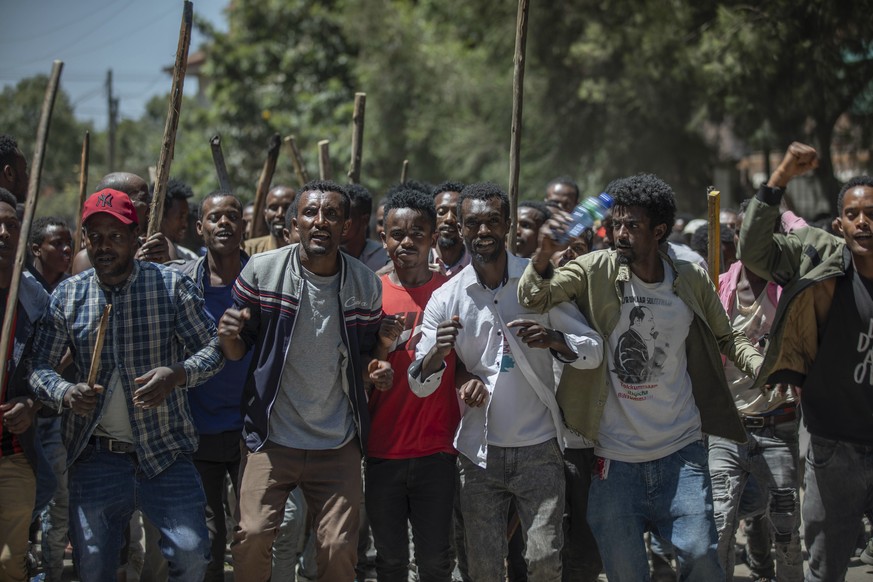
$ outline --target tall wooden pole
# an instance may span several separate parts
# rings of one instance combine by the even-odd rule
[[[721,242],[720,239],[720,192],[710,185],[707,193],[708,209],[708,255],[707,259],[709,274],[713,283],[717,288],[720,272]]]
[[[517,14],[515,51],[514,58],[513,91],[510,155],[509,190],[511,227],[509,248],[514,253],[516,246],[518,194],[519,188],[518,184],[520,163],[520,144],[522,121],[526,42],[529,11],[529,0],[519,0]]]
[[[263,213],[266,202],[266,198],[270,187],[277,163],[281,142],[281,136],[277,133],[270,138],[267,155],[260,175],[255,195],[253,214],[252,237],[258,237],[268,235],[267,226],[263,219]]]
[[[332,180],[332,174],[329,151],[329,140],[322,140],[318,142],[319,160],[319,174],[321,180]]]
[[[53,62],[52,72],[47,87],[41,111],[30,175],[23,219],[9,288],[0,338],[0,363],[0,387],[5,385],[7,369],[6,360],[12,340],[12,332],[19,295],[19,288],[27,250],[27,243],[39,192],[39,188],[51,118],[64,62],[57,60]]]
[[[300,186],[304,186],[309,180],[308,174],[305,167],[303,160],[295,140],[295,136],[292,135],[285,138],[285,142],[288,144],[291,156],[292,164]]]
[[[408,174],[409,162],[408,158],[403,160],[400,181],[401,184],[405,184],[407,182]]]
[[[218,179],[220,191],[233,193],[221,145],[221,139],[218,133],[210,139],[210,145]]]
[[[76,216],[76,227],[73,236],[74,247],[72,256],[75,257],[81,249],[82,241],[82,219],[82,211],[87,195],[87,182],[89,167],[90,137],[90,132],[86,130],[83,141],[80,164],[79,189],[79,199],[78,210]]]
[[[107,173],[114,172],[116,168],[115,162],[116,158],[116,137],[118,120],[119,98],[114,97],[113,92],[113,75],[110,68],[107,72],[106,86],[107,94],[108,123],[107,125]]]
[[[362,155],[366,93],[355,93],[353,120],[353,126],[350,167],[347,175],[351,183],[356,184],[360,182],[361,165]]]
[[[156,170],[154,192],[149,216],[148,237],[159,231],[164,211],[164,206],[172,159],[174,154],[175,141],[182,101],[184,80],[187,68],[188,53],[191,36],[193,12],[193,5],[189,0],[185,0],[173,74],[167,117],[163,135],[160,154]]]

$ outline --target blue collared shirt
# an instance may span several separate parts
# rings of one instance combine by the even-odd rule
[[[138,387],[134,379],[157,367],[182,363],[187,377],[186,388],[201,384],[221,369],[224,361],[219,349],[215,325],[205,312],[203,298],[194,282],[177,271],[152,263],[135,261],[132,273],[124,284],[111,288],[100,283],[93,268],[62,282],[52,294],[46,314],[37,330],[34,345],[32,384],[42,400],[61,411],[65,392],[72,386],[54,370],[69,347],[72,351],[79,381],[86,382],[102,312],[105,305],[111,302],[112,310],[101,355],[97,384],[104,386],[105,392],[99,396],[97,406],[92,414],[81,416],[65,410],[62,423],[69,465],[79,456],[100,421],[111,390],[110,377],[116,368],[121,378],[120,387],[124,390],[139,463],[147,477],[153,477],[171,465],[179,453],[191,453],[197,449],[198,440],[185,393],[176,388],[155,410],[133,407],[133,394]]]

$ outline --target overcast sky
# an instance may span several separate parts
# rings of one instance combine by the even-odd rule
[[[0,67],[0,87],[14,85],[20,80],[40,73],[49,74],[54,59],[65,61],[60,86],[70,96],[77,118],[93,121],[97,129],[105,128],[107,119],[107,95],[105,85],[107,70],[113,69],[114,96],[119,98],[120,118],[137,118],[143,113],[145,104],[152,96],[169,92],[172,78],[161,69],[173,65],[178,40],[183,4],[181,0],[2,0],[3,14],[0,20],[0,53],[3,57]],[[194,13],[222,30],[228,29],[223,11],[228,0],[194,0]],[[204,38],[194,29],[189,55],[198,49]],[[186,95],[196,94],[196,81],[188,77],[184,86]]]

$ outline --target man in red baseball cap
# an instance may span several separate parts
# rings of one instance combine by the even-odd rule
[[[203,297],[195,282],[178,271],[136,258],[138,226],[137,210],[126,193],[106,187],[93,194],[83,207],[83,230],[86,252],[94,267],[65,280],[55,289],[34,343],[32,384],[45,403],[62,413],[62,430],[68,453],[70,536],[82,582],[115,579],[125,527],[137,509],[160,531],[162,552],[168,563],[170,582],[202,580],[209,557],[209,541],[205,518],[205,499],[199,476],[190,458],[198,443],[185,389],[202,384],[223,366],[214,324],[205,311]],[[112,305],[95,384],[87,384],[97,331],[105,305]],[[67,382],[54,370],[68,349],[73,353],[78,383]]]

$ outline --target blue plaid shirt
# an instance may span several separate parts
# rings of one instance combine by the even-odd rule
[[[194,282],[177,271],[152,263],[136,261],[130,277],[122,286],[111,288],[100,283],[92,268],[62,282],[52,294],[46,314],[37,330],[34,344],[32,384],[41,399],[60,411],[66,390],[72,386],[54,370],[69,347],[72,351],[78,381],[86,382],[103,307],[111,302],[112,309],[100,361],[97,383],[105,388],[94,411],[83,417],[65,409],[62,420],[63,432],[68,452],[68,464],[72,464],[81,453],[102,417],[104,405],[108,402],[112,371],[118,369],[125,394],[139,463],[146,476],[153,477],[171,465],[179,454],[192,454],[198,446],[198,436],[193,424],[186,393],[176,388],[159,407],[147,410],[133,406],[134,379],[159,366],[170,366],[182,361],[187,377],[186,388],[201,384],[221,369],[224,361],[219,349],[215,326],[206,313],[202,296]]]

